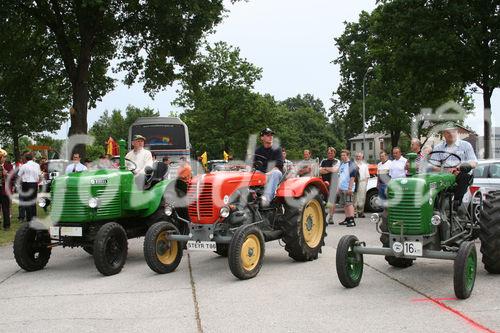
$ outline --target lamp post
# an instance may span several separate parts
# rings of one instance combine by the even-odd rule
[[[366,141],[366,118],[365,114],[366,110],[365,101],[365,84],[367,75],[369,71],[373,69],[372,66],[368,67],[363,77],[362,85],[363,97],[363,152],[365,160],[368,160]]]

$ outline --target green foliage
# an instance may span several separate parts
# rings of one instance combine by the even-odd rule
[[[107,109],[103,114],[93,125],[89,131],[89,134],[93,136],[95,140],[91,152],[94,155],[100,152],[97,157],[101,154],[105,153],[105,146],[110,136],[116,141],[123,139],[128,140],[128,134],[130,126],[140,117],[159,117],[159,112],[147,107],[141,109],[130,105],[125,110],[125,117],[120,110],[113,110],[110,115]],[[97,147],[101,147],[102,151],[97,148]]]
[[[20,151],[19,139],[26,135],[30,136],[45,132],[54,132],[60,128],[61,123],[67,119],[67,113],[63,110],[68,104],[68,86],[60,63],[55,57],[57,50],[53,45],[47,42],[44,29],[36,26],[32,17],[19,12],[14,16],[3,2],[0,8],[0,68],[0,135],[13,145],[13,152],[17,159]]]
[[[366,117],[369,131],[390,133],[393,146],[398,145],[401,133],[410,136],[412,119],[424,108],[436,108],[449,100],[454,100],[462,104],[466,109],[471,108],[470,97],[465,91],[466,84],[455,71],[443,65],[449,58],[450,52],[455,51],[449,46],[454,37],[437,27],[442,23],[425,3],[427,1],[413,0],[404,1],[399,0],[382,2],[371,14],[362,11],[358,22],[346,24],[345,32],[335,40],[341,54],[334,62],[341,66],[341,83],[334,95],[334,105],[330,111],[343,120],[349,137],[362,132],[362,90],[364,77],[366,80]]]

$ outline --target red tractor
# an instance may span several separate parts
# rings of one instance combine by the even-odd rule
[[[266,175],[244,166],[227,165],[226,171],[218,171],[194,177],[189,184],[183,206],[182,197],[166,201],[172,203],[165,206],[165,214],[170,220],[157,223],[148,230],[144,242],[144,253],[147,264],[154,271],[161,274],[172,272],[179,265],[184,249],[213,251],[222,256],[227,256],[231,272],[239,279],[247,279],[255,277],[261,268],[265,251],[265,242],[282,239],[290,257],[297,261],[309,261],[317,259],[323,245],[326,232],[324,201],[328,196],[328,187],[320,178],[306,177],[286,179],[286,174],[277,189],[275,197],[268,206],[263,206],[260,199],[266,184]]]

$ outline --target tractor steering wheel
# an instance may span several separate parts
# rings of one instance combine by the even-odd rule
[[[137,167],[137,164],[133,161],[127,158],[125,158],[125,165],[126,169],[133,172]],[[118,164],[119,166],[120,157],[118,156],[116,156],[111,158],[111,161],[113,164],[114,165]]]
[[[433,166],[437,167],[450,168],[454,168],[458,167],[461,163],[461,158],[456,154],[444,151],[433,151],[427,155],[427,162]],[[436,155],[433,159],[433,155],[436,154]]]

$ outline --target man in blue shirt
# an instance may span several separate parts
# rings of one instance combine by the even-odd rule
[[[349,227],[357,226],[356,225],[354,218],[353,194],[356,189],[356,179],[358,175],[358,170],[355,162],[350,160],[350,154],[349,150],[341,150],[341,163],[339,169],[339,188],[338,193],[340,200],[340,204],[344,206],[345,213],[346,219],[342,222],[339,223],[339,225],[345,225]]]
[[[269,128],[265,128],[260,133],[260,137],[262,145],[255,150],[255,161],[260,161],[261,163],[256,169],[261,172],[266,173],[267,180],[263,196],[262,195],[261,202],[262,206],[268,206],[274,197],[275,193],[283,174],[283,160],[281,148],[273,146],[273,138],[274,132]]]
[[[458,129],[456,125],[452,123],[447,123],[443,128],[443,136],[445,140],[438,144],[433,148],[433,152],[437,152],[430,156],[430,159],[435,165],[437,161],[442,161],[442,168],[456,175],[456,181],[457,185],[455,189],[454,198],[454,208],[456,209],[461,203],[468,186],[472,179],[472,176],[469,171],[477,166],[477,159],[472,146],[469,142],[458,139]],[[456,157],[448,155],[447,153],[457,154],[460,158],[460,165],[457,165],[458,161]],[[434,166],[434,171],[441,171],[440,167]],[[444,153],[436,153],[441,151]]]

